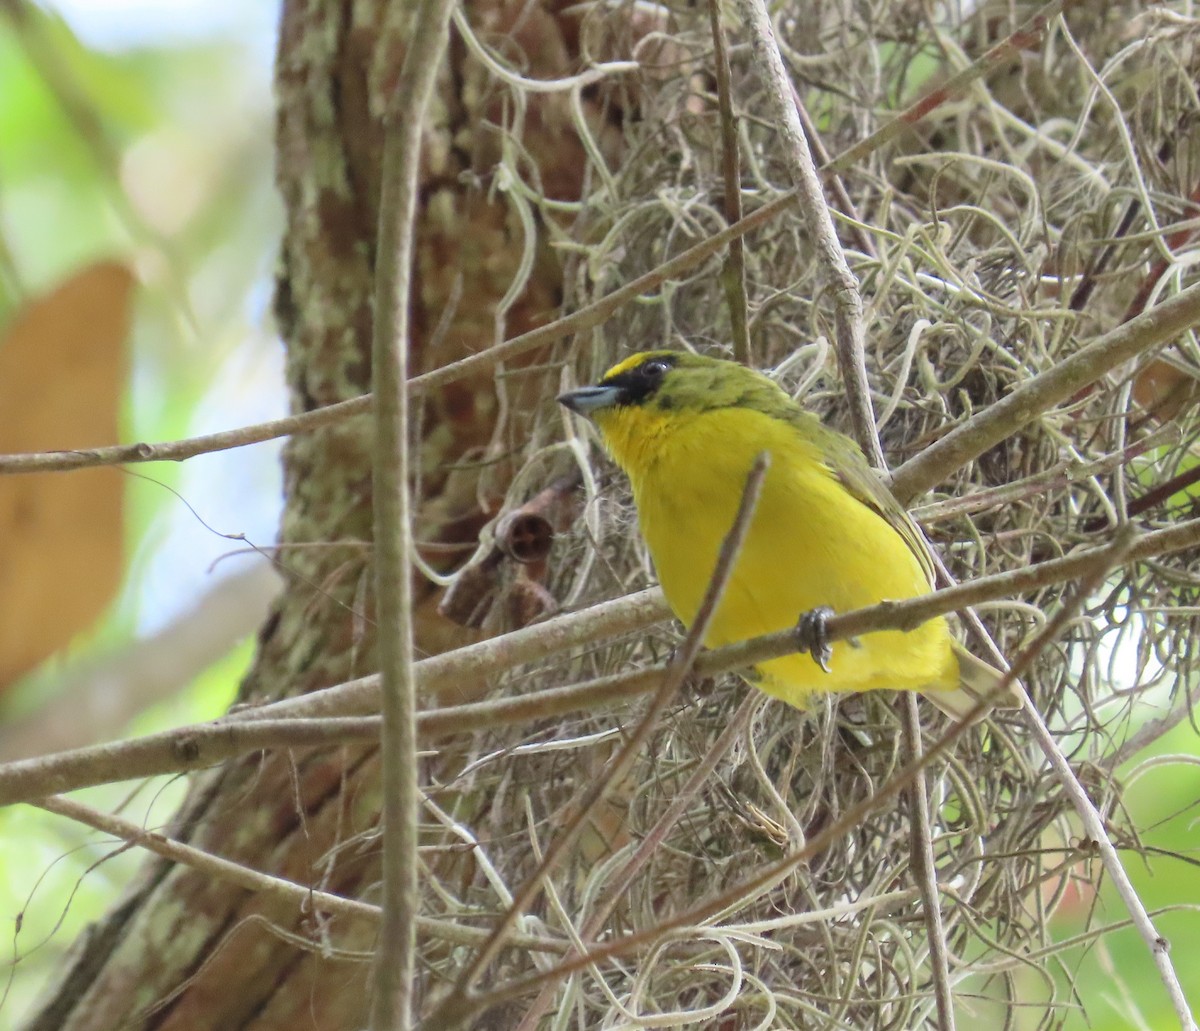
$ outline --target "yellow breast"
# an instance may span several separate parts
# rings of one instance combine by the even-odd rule
[[[705,642],[711,648],[794,626],[801,614],[823,605],[843,611],[927,593],[929,584],[917,558],[889,522],[849,493],[824,464],[814,445],[802,439],[790,424],[747,408],[727,408],[691,413],[624,412],[602,426],[611,451],[630,476],[641,527],[669,604],[685,626],[695,618],[723,539],[731,527],[750,468],[758,452],[768,450],[772,460],[752,524]],[[801,708],[813,691],[862,691],[880,689],[942,690],[953,688],[959,677],[947,625],[939,618],[911,632],[883,631],[864,636],[859,642],[836,642],[828,675],[806,654],[766,662],[759,670],[761,688]]]

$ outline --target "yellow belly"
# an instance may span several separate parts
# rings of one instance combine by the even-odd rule
[[[918,560],[888,522],[848,493],[788,425],[743,408],[706,412],[678,431],[657,439],[652,456],[632,479],[640,523],[669,605],[686,626],[693,620],[710,578],[722,540],[732,524],[748,473],[757,452],[768,449],[772,457],[754,519],[704,644],[715,647],[793,626],[802,614],[824,604],[840,612],[927,593],[930,588]],[[937,619],[910,632],[882,631],[834,645],[828,674],[808,655],[798,653],[759,666],[760,688],[800,708],[814,691],[949,690],[958,684],[958,666],[945,620]]]

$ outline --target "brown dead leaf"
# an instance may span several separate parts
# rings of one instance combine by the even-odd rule
[[[105,610],[120,584],[123,567],[123,477],[118,469],[99,468],[65,472],[0,476],[0,691],[63,647]],[[26,304],[0,339],[0,453],[17,453],[102,445],[116,442],[118,409],[126,376],[125,342],[128,335],[133,277],[128,267],[112,261],[93,264],[67,279],[51,292]]]
[[[1192,372],[1172,362],[1159,358],[1151,361],[1138,373],[1133,383],[1133,398],[1157,423],[1167,423],[1195,401],[1200,394],[1200,383]]]

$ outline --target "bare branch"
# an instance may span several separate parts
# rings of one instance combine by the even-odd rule
[[[167,860],[193,868],[215,879],[249,891],[274,897],[294,906],[304,914],[319,913],[363,920],[378,925],[382,913],[378,906],[339,896],[261,872],[217,856],[120,818],[66,798],[51,796],[38,800],[37,807],[91,827],[101,832],[145,849]],[[487,931],[452,921],[417,916],[417,924],[421,932],[453,944],[468,946],[480,944]],[[514,936],[514,942],[536,951],[563,952],[565,943],[546,938],[525,934]]]
[[[375,740],[379,731],[377,718],[244,720],[239,712],[214,723],[185,727],[138,739],[0,765],[0,805],[8,805],[96,784],[208,766],[222,759],[268,747],[312,747],[340,742]],[[830,617],[827,636],[833,642],[884,629],[910,629],[934,617],[1086,575],[1107,549],[1102,547],[1059,559],[986,577],[901,602],[890,602]],[[466,704],[421,712],[418,723],[420,737],[431,740],[462,731],[522,722],[615,704],[651,690],[666,670],[657,666],[518,697]],[[787,630],[701,653],[694,664],[699,676],[711,676],[752,666],[797,651],[794,631]],[[1140,536],[1124,558],[1128,564],[1200,545],[1200,518]],[[438,676],[452,677],[454,652],[416,664],[417,678],[424,688],[424,664],[438,662]],[[353,681],[353,709],[358,712],[365,703],[361,681]],[[280,711],[272,704],[252,711],[262,714]]]
[[[833,288],[838,364],[843,377],[851,420],[858,442],[875,467],[885,467],[870,399],[870,389],[865,370],[863,313],[858,281],[849,267],[824,198],[824,194],[793,98],[793,93],[764,0],[739,0],[739,7],[748,30],[775,124],[783,143],[783,151],[796,192],[804,223],[813,236],[824,273]]]
[[[438,72],[446,50],[455,0],[421,0],[410,31],[401,71],[388,105],[382,164],[382,187],[378,222],[372,361],[375,424],[374,485],[374,560],[382,705],[381,747],[383,916],[373,968],[370,1025],[373,1031],[406,1031],[416,1023],[416,918],[420,910],[418,840],[420,790],[417,763],[417,692],[412,617],[412,523],[409,475],[408,357],[410,348],[410,302],[422,130]]]
[[[1200,322],[1200,283],[1188,288],[1094,340],[956,428],[898,468],[893,474],[891,487],[898,500],[904,505],[1053,407],[1084,390],[1120,364],[1169,341]]]

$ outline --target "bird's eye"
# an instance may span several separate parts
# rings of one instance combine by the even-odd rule
[[[656,359],[645,363],[642,367],[642,373],[647,379],[658,380],[662,379],[670,368],[670,364],[666,360]]]

